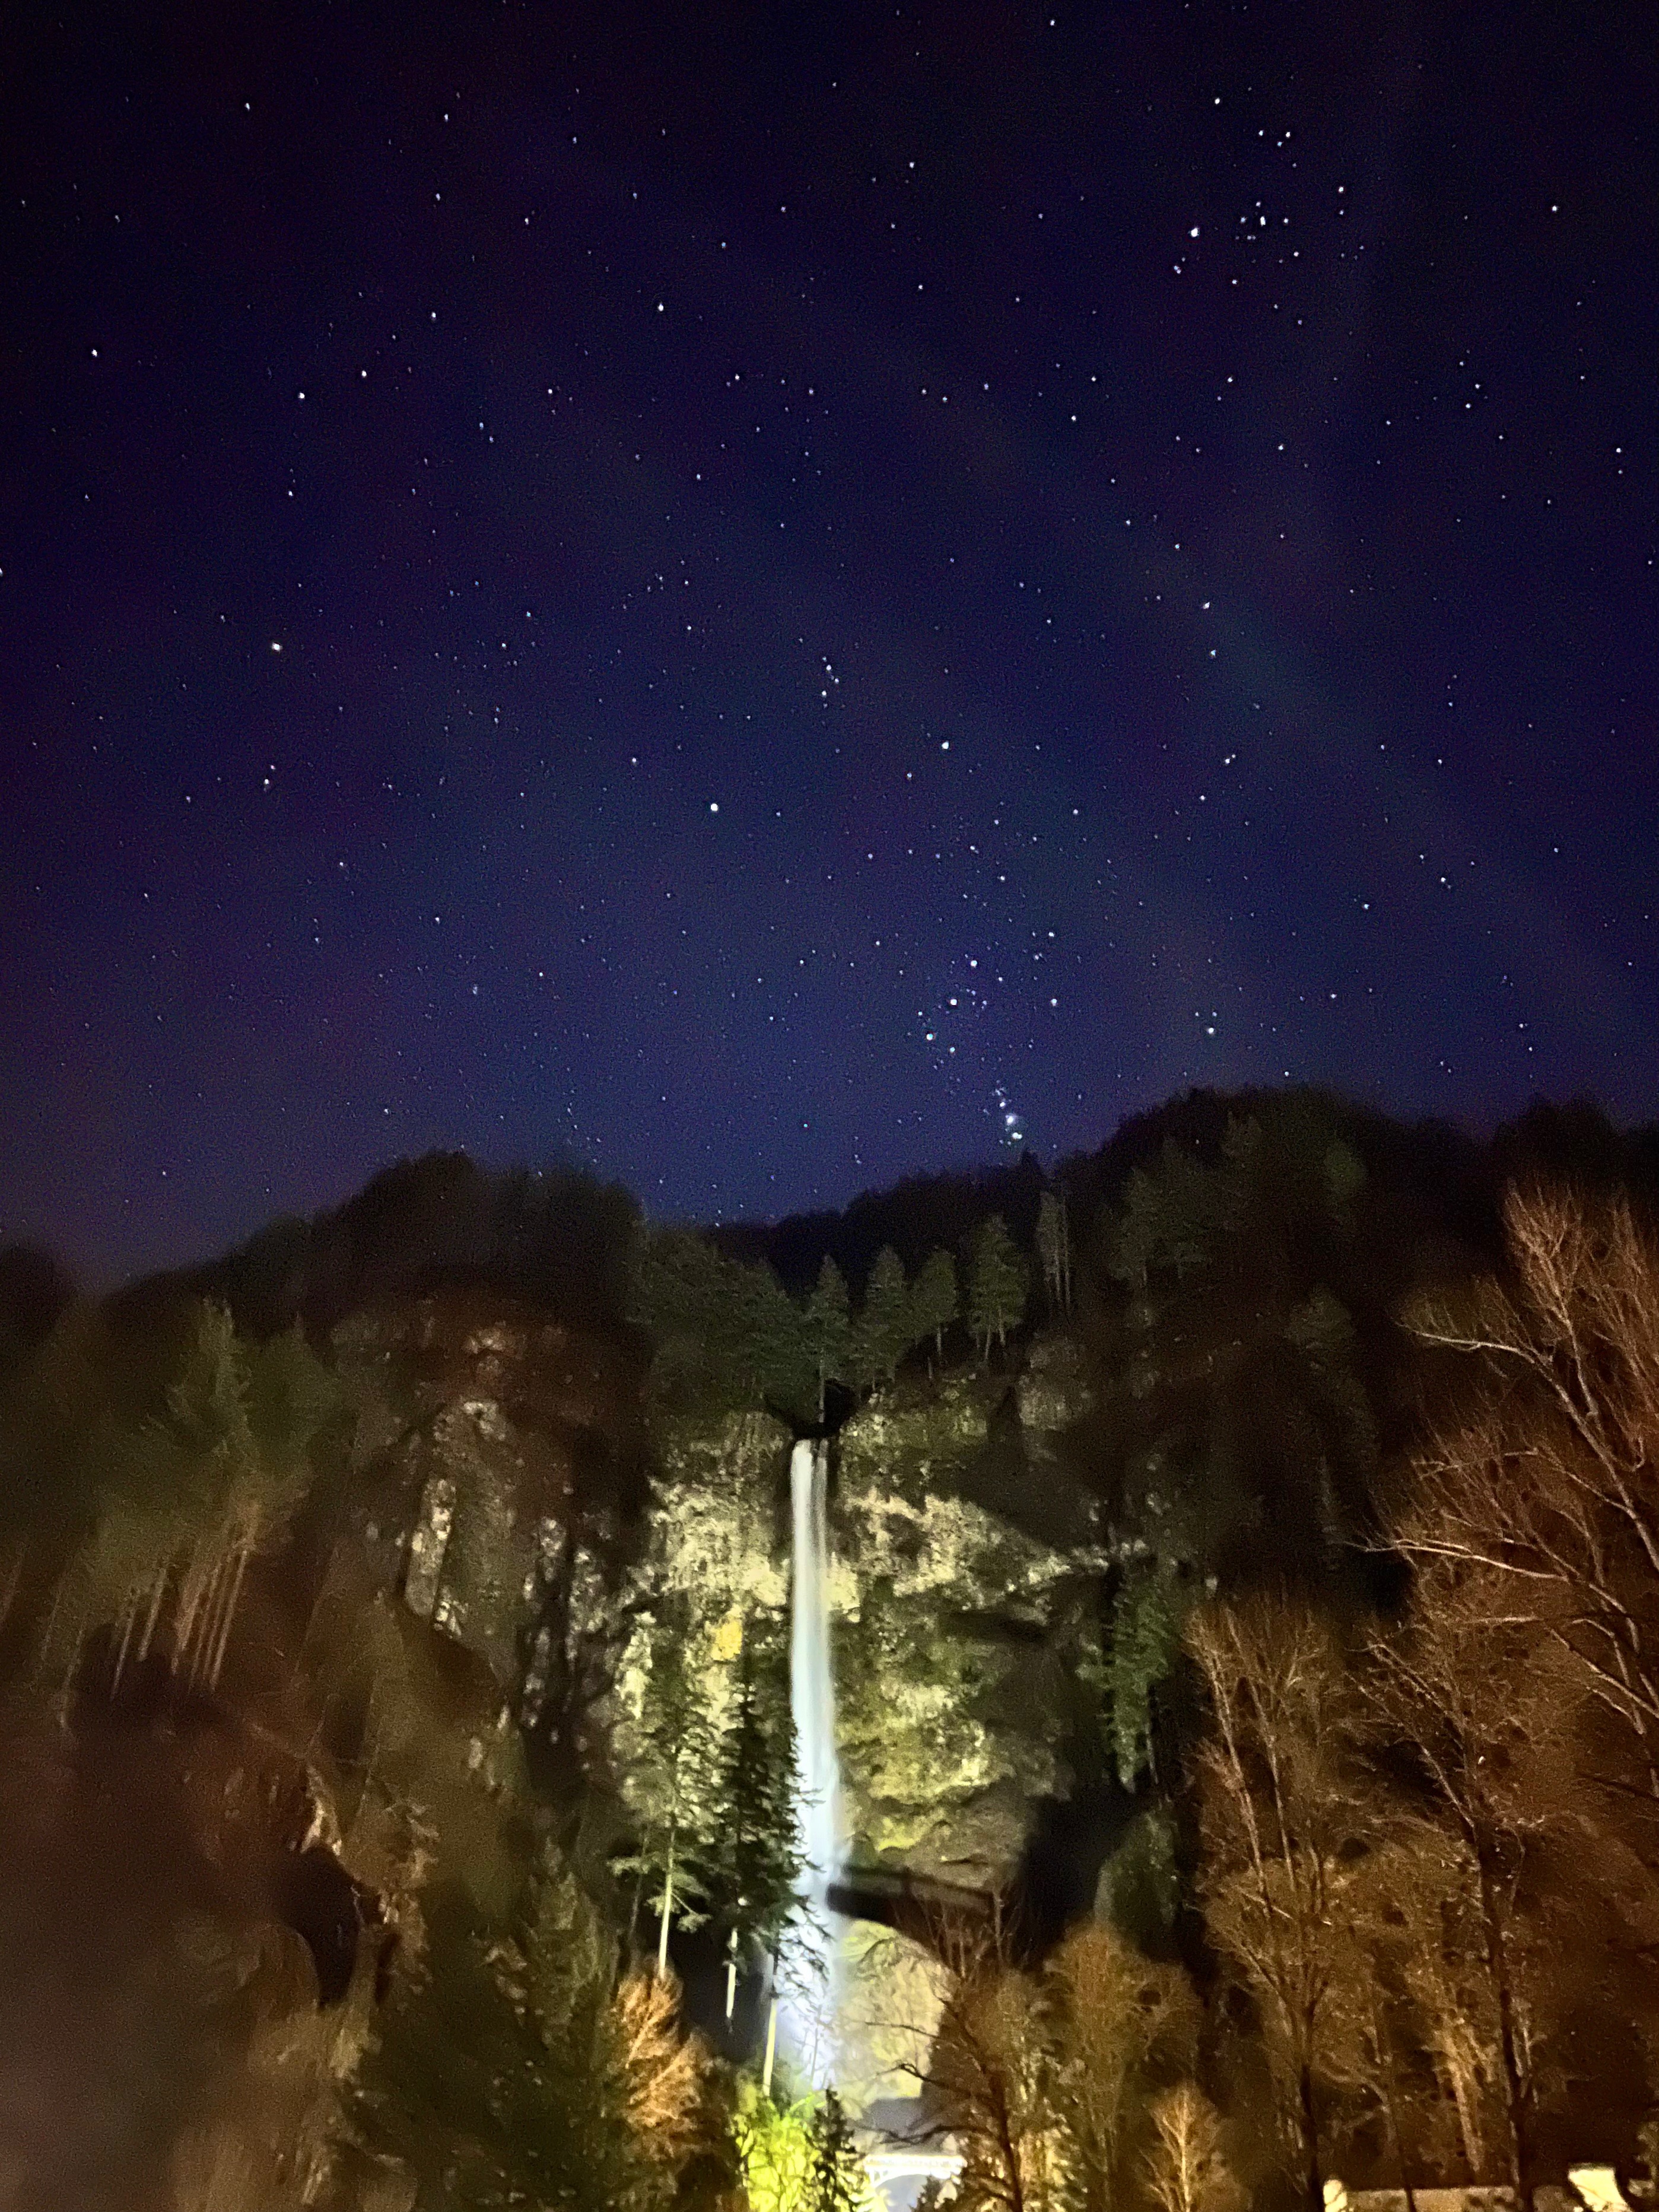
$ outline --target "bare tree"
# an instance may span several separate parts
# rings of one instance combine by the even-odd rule
[[[1353,1687],[1329,1629],[1309,1611],[1285,1601],[1258,1599],[1239,1605],[1211,1605],[1192,1617],[1186,1638],[1207,1692],[1212,1720],[1198,1759],[1204,1853],[1200,1887],[1211,1936],[1255,2002],[1279,2120],[1298,2165],[1309,2212],[1323,2212],[1320,2081],[1334,2027],[1334,1997],[1341,1976],[1352,1967],[1343,1891],[1370,1831],[1373,1814],[1355,1756],[1358,1717]]]
[[[952,2140],[963,2159],[957,2200],[967,2212],[1044,2212],[1056,2203],[1060,2176],[1059,2130],[1054,2108],[1054,2065],[1048,2042],[1043,1992],[1039,1979],[1016,1966],[1006,1929],[1000,1920],[979,1921],[945,1914],[930,1930],[932,1947],[944,1970],[946,1997],[921,2084],[933,2129]]]
[[[1242,2194],[1222,2153],[1220,2122],[1213,2106],[1193,2081],[1184,2080],[1164,2094],[1151,2108],[1156,2141],[1144,2164],[1146,2186],[1160,2212],[1221,2212],[1242,2201]]]
[[[1413,1466],[1413,1503],[1395,1539],[1416,1565],[1437,1559],[1486,1570],[1499,1611],[1527,1613],[1568,1654],[1613,1736],[1625,1736],[1651,1796],[1659,1801],[1659,1488],[1651,1479],[1659,1458],[1659,1251],[1624,1200],[1588,1202],[1563,1189],[1511,1191],[1504,1209],[1512,1280],[1482,1282],[1463,1301],[1425,1301],[1408,1317],[1421,1341],[1480,1360],[1476,1403],[1471,1416],[1443,1431]],[[1633,1764],[1629,1753],[1614,1743],[1608,1763],[1617,1777]]]
[[[1624,1200],[1586,1200],[1562,1188],[1511,1191],[1504,1205],[1509,1270],[1461,1297],[1423,1301],[1408,1317],[1423,1343],[1470,1359],[1461,1414],[1443,1422],[1413,1464],[1408,1496],[1388,1537],[1414,1571],[1413,1618],[1407,1634],[1377,1640],[1375,1680],[1400,1742],[1411,1744],[1425,1782],[1441,1868],[1437,1917],[1412,1968],[1440,2067],[1453,2087],[1471,2166],[1483,2154],[1477,2082],[1485,2075],[1497,2089],[1516,2194],[1530,2202],[1543,2006],[1559,1984],[1562,1961],[1540,1946],[1528,1886],[1552,1832],[1573,1832],[1576,1849],[1618,1849],[1613,1832],[1637,1815],[1638,1847],[1651,1869],[1659,1856],[1659,1252]],[[1472,1936],[1480,1971],[1468,1973]],[[1598,1810],[1593,1838],[1585,1802]]]
[[[1091,1920],[1074,1929],[1053,1956],[1046,1972],[1047,2029],[1053,2056],[1053,2101],[1063,2127],[1073,2205],[1097,2212],[1121,2200],[1134,2124],[1145,2110],[1155,2075],[1189,2058],[1197,2028],[1197,2002],[1188,1977],[1177,1966],[1147,1960],[1111,1927]]]
[[[1480,2052],[1479,2068],[1465,2069],[1461,2117],[1472,2112],[1467,2075],[1477,2069],[1496,2081],[1508,2140],[1508,2166],[1519,2203],[1529,2207],[1536,2179],[1534,2124],[1540,2030],[1548,1973],[1527,1905],[1540,1846],[1551,1831],[1576,1821],[1571,1757],[1581,1690],[1558,1644],[1516,1601],[1516,1579],[1504,1569],[1449,1547],[1434,1548],[1431,1522],[1419,1513],[1407,1527],[1407,1547],[1419,1558],[1411,1615],[1401,1632],[1374,1638],[1369,1680],[1374,1709],[1425,1785],[1418,1825],[1417,1873],[1437,1875],[1431,1883],[1441,1905],[1433,1947],[1414,1972],[1441,2016],[1442,2052]],[[1467,1948],[1478,1946],[1480,1972],[1471,1977]],[[1465,2124],[1471,2160],[1479,2154],[1474,2129]]]

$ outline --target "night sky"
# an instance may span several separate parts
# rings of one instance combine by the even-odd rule
[[[220,7],[10,9],[0,116],[0,1236],[46,1239],[94,1281],[215,1250],[273,1215],[331,1204],[393,1157],[453,1145],[494,1163],[583,1158],[664,1215],[773,1215],[1024,1141],[1050,1160],[1185,1085],[1320,1080],[1396,1111],[1488,1124],[1534,1095],[1594,1092],[1621,1120],[1657,1112],[1659,47],[1648,9],[1195,4],[327,6]]]

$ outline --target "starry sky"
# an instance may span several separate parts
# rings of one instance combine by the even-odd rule
[[[931,4],[249,5],[14,9],[0,136],[0,1236],[46,1239],[93,1281],[218,1249],[271,1215],[331,1204],[392,1158],[454,1145],[491,1162],[586,1159],[665,1216],[772,1215],[1027,1141],[1046,1159],[1101,1142],[1121,1116],[1188,1085],[1319,1080],[1391,1109],[1486,1125],[1536,1094],[1595,1093],[1620,1119],[1657,1111],[1659,169],[1659,48],[1634,7],[936,0]]]

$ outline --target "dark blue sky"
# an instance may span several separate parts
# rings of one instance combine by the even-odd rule
[[[215,1249],[272,1214],[330,1203],[396,1154],[463,1145],[489,1160],[581,1156],[665,1212],[779,1212],[1027,1138],[1046,1157],[1098,1142],[1122,1115],[1188,1084],[1320,1079],[1397,1110],[1489,1121],[1535,1093],[1596,1092],[1622,1118],[1659,1111],[1655,368],[1659,355],[1658,66],[1640,9],[1235,4],[353,8],[27,9],[0,107],[0,1235],[46,1237],[94,1279]]]

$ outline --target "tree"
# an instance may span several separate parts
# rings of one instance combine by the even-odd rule
[[[1392,1333],[1389,1266],[1358,1243],[1356,1200],[1364,1173],[1321,1102],[1292,1097],[1260,1102],[1249,1118],[1232,1117],[1203,1158],[1169,1140],[1153,1164],[1130,1175],[1111,1249],[1110,1269],[1127,1291],[1122,1345],[1105,1389],[1121,1407],[1122,1502],[1131,1528],[1158,1551],[1225,1574],[1267,1568],[1287,1582],[1308,1577],[1310,1527],[1318,1529],[1325,1568],[1334,1571],[1370,1516],[1379,1447],[1352,1311],[1363,1303],[1382,1333]]]
[[[1570,1820],[1575,1792],[1571,1758],[1579,1696],[1557,1647],[1513,1606],[1510,1577],[1474,1561],[1443,1556],[1422,1559],[1405,1629],[1372,1640],[1371,1696],[1380,1718],[1426,1784],[1420,1818],[1430,1826],[1417,1860],[1437,1862],[1432,1891],[1442,1902],[1435,1994],[1457,1989],[1463,2014],[1460,2037],[1480,2052],[1480,2069],[1497,2087],[1505,2128],[1510,2178],[1519,2203],[1530,2208],[1536,2182],[1535,2112],[1556,1965],[1540,1948],[1528,1904],[1542,1847]],[[1405,1532],[1409,1545],[1426,1532],[1414,1521]],[[1470,1940],[1481,1971],[1471,1978]]]
[[[1465,1863],[1430,1822],[1399,1812],[1389,1822],[1387,1838],[1357,1866],[1346,1902],[1353,1970],[1334,1993],[1331,2073],[1381,2111],[1412,2212],[1412,2166],[1425,2134],[1431,2147],[1422,2162],[1435,2171],[1447,2164],[1431,2102],[1413,2084],[1419,2053],[1427,2058],[1461,2148],[1468,2180],[1476,2184],[1486,2174],[1487,2104],[1492,2101],[1497,2073],[1490,2000],[1481,1953],[1478,1906]]]
[[[642,1695],[635,1753],[628,1767],[628,1795],[644,1818],[637,1848],[617,1863],[619,1871],[634,1874],[638,1886],[651,1885],[657,1918],[656,1975],[666,1975],[672,1928],[696,1929],[706,1917],[708,1820],[717,1747],[688,1601],[678,1593],[665,1599],[650,1647],[650,1665]]]
[[[1125,1568],[1115,1598],[1107,1673],[1110,1705],[1110,1730],[1118,1777],[1125,1790],[1133,1788],[1139,1774],[1153,1759],[1152,1692],[1169,1675],[1179,1653],[1188,1601],[1187,1591],[1171,1562],[1154,1559],[1133,1561]]]
[[[1334,2031],[1334,1998],[1348,1959],[1344,1890],[1352,1861],[1364,1850],[1374,1820],[1356,1764],[1358,1718],[1352,1686],[1331,1632],[1313,1613],[1286,1601],[1256,1599],[1240,1605],[1211,1604],[1191,1616],[1186,1638],[1208,1700],[1210,1729],[1197,1757],[1204,1860],[1199,1882],[1211,1937],[1255,2001],[1283,2134],[1297,2156],[1308,2212],[1323,2212],[1320,2078]]]
[[[1221,2150],[1219,2119],[1212,2106],[1194,2082],[1185,2080],[1164,2094],[1151,2108],[1156,2141],[1144,2164],[1146,2189],[1161,2212],[1217,2212],[1242,2197]]]
[[[1504,1209],[1512,1281],[1484,1280],[1462,1299],[1423,1299],[1408,1317],[1420,1341],[1478,1361],[1474,1410],[1435,1437],[1413,1465],[1411,1507],[1396,1534],[1407,1556],[1424,1565],[1435,1559],[1486,1576],[1502,1614],[1525,1612],[1569,1656],[1599,1715],[1614,1778],[1633,1760],[1648,1777],[1649,1795],[1659,1805],[1659,1495],[1650,1478],[1659,1456],[1659,1251],[1624,1200],[1588,1202],[1563,1189],[1510,1192]]]
[[[944,1334],[957,1316],[958,1291],[956,1265],[951,1252],[937,1249],[926,1258],[911,1288],[913,1325],[918,1337],[933,1336],[936,1358],[942,1359]]]
[[[973,1240],[969,1293],[969,1324],[981,1344],[981,1361],[988,1361],[992,1340],[1003,1349],[1009,1330],[1018,1327],[1024,1317],[1029,1291],[1029,1269],[1000,1216],[993,1214],[981,1225]]]
[[[914,1309],[902,1261],[891,1247],[884,1247],[873,1261],[866,1284],[863,1307],[854,1334],[853,1364],[859,1387],[867,1389],[881,1380],[890,1381],[915,1339]]]
[[[805,1332],[817,1379],[818,1421],[825,1419],[827,1386],[830,1381],[844,1379],[853,1345],[849,1301],[845,1280],[832,1258],[825,1254],[815,1286],[807,1299],[805,1314]]]
[[[936,2132],[951,2138],[963,2161],[956,2201],[967,2212],[1042,2212],[1054,2202],[1060,2182],[1060,2125],[1053,2098],[1054,2069],[1047,2033],[1044,1994],[1037,1978],[1016,1966],[1000,1920],[988,1926],[946,1916],[933,1931],[933,1947],[944,1972],[945,2000],[921,2087],[925,2110]]]
[[[750,1615],[744,1624],[742,1642],[735,1661],[734,1709],[721,1746],[716,1778],[708,1885],[712,1916],[727,1933],[726,2017],[732,2017],[738,1976],[745,1957],[756,1954],[775,1960],[782,1934],[799,1903],[804,1853],[798,1813],[799,1773],[793,1726],[788,1700],[787,1656],[775,1632],[769,1634],[759,1615]]]
[[[802,2212],[862,2212],[870,2201],[871,2191],[866,2172],[839,2095],[832,2087],[826,2089],[811,2126],[811,2162],[803,2197]]]
[[[805,1403],[809,1388],[816,1388],[816,1364],[804,1318],[769,1267],[726,1259],[703,1237],[687,1229],[640,1231],[635,1241],[629,1317],[649,1331],[653,1342],[652,1382],[659,1395],[682,1404],[760,1409],[769,1400],[787,1406]]]
[[[173,1674],[185,1673],[191,1685],[217,1688],[247,1571],[252,1558],[284,1532],[313,1480],[313,1449],[339,1401],[334,1379],[311,1352],[299,1328],[253,1346],[238,1336],[228,1308],[204,1303],[160,1417],[103,1431],[98,1445],[106,1469],[97,1498],[95,1526],[64,1573],[46,1633],[46,1659],[67,1689],[88,1635],[103,1627],[112,1634],[112,1686],[118,1688],[130,1658],[143,1662],[160,1633]]]
[[[456,1884],[433,1900],[426,1967],[404,1978],[380,2021],[379,2042],[359,2093],[359,2129],[369,2144],[395,2156],[415,2185],[414,2212],[463,2205],[519,2205],[550,2212],[665,2212],[699,2135],[704,2062],[699,2048],[679,2033],[667,1984],[617,1976],[615,1953],[591,1904],[564,1868],[547,1858],[506,1927],[479,1919]]]
[[[1627,1926],[1596,1942],[1582,1900],[1631,1899],[1619,1863],[1632,1849],[1650,1873],[1659,1851],[1659,1515],[1651,1474],[1659,1449],[1659,1250],[1625,1201],[1540,1187],[1509,1192],[1504,1208],[1509,1263],[1504,1278],[1419,1302],[1408,1318],[1423,1343],[1465,1356],[1464,1391],[1416,1459],[1389,1537],[1413,1570],[1413,1613],[1402,1635],[1377,1640],[1376,1674],[1384,1710],[1422,1767],[1438,1859],[1441,1943],[1422,1953],[1424,2000],[1443,2023],[1439,2060],[1452,2081],[1471,2160],[1481,2128],[1479,2083],[1490,2088],[1516,2195],[1529,2198],[1536,2179],[1537,2109],[1572,1990],[1638,1944]],[[1571,1938],[1550,1938],[1551,1863],[1570,1850],[1581,1897]]]
[[[1188,2057],[1198,2025],[1196,1996],[1181,1967],[1147,1960],[1110,1926],[1086,1921],[1065,1939],[1046,1969],[1047,2032],[1053,2057],[1051,2095],[1063,2129],[1070,2203],[1082,2212],[1102,2212],[1123,2201],[1130,2175],[1129,2148],[1133,2126],[1158,2071]]]
[[[1040,1200],[1036,1231],[1036,1245],[1050,1311],[1057,1316],[1070,1313],[1072,1300],[1072,1262],[1068,1210],[1065,1197],[1048,1188]]]

